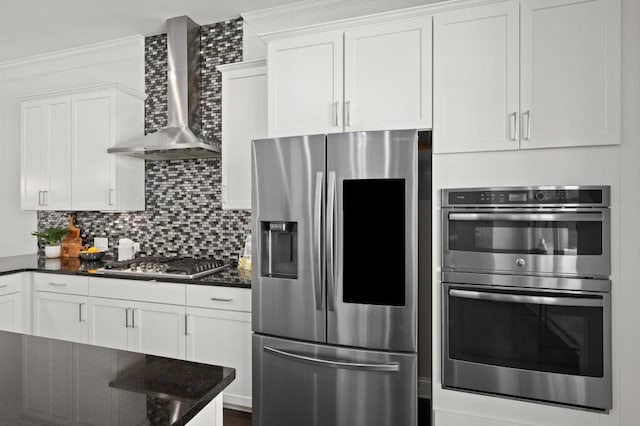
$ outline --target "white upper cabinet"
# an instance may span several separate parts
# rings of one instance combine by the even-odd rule
[[[620,89],[621,67],[620,0],[521,0],[521,107],[522,123],[521,148],[535,148],[615,144],[620,143]]]
[[[251,143],[253,139],[265,138],[267,134],[267,81],[266,64],[264,60],[230,64],[217,67],[222,73],[222,154],[221,158],[222,178],[222,209],[251,209]]]
[[[356,131],[414,128],[431,128],[432,120],[432,86],[431,82],[432,58],[432,25],[430,17],[367,27],[344,32],[345,63],[344,68],[344,131]]]
[[[144,95],[116,84],[43,96],[34,96],[24,99],[21,104],[22,128],[22,208],[26,210],[94,210],[109,211],[144,210],[144,159],[108,154],[106,150],[120,141],[143,135],[144,111]]]
[[[69,143],[71,131],[70,120],[71,114],[69,96],[57,97],[53,96],[43,99],[26,101],[21,104],[22,172],[21,190],[22,208],[26,210],[58,210],[67,209],[71,204],[71,176],[69,172],[71,167],[71,148]]]
[[[278,35],[275,40],[267,36],[268,94],[268,134],[273,137],[352,131],[408,128],[430,128],[432,120],[431,105],[431,61],[432,53],[431,30],[431,16],[347,29],[301,35]]]
[[[516,1],[458,10],[434,16],[434,116],[433,145],[435,153],[516,149],[518,144],[516,132],[518,109],[519,85],[518,76],[518,5]]]
[[[615,144],[620,143],[620,0],[514,0],[446,12],[434,16],[434,152],[441,153]]]
[[[338,132],[342,131],[343,69],[343,33],[335,31],[275,41],[268,44],[268,120],[269,136],[273,137]]]

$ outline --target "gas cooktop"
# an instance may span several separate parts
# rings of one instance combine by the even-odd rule
[[[107,273],[114,275],[133,276],[140,276],[156,278],[174,278],[193,279],[202,277],[219,271],[229,266],[218,260],[210,259],[199,259],[184,257],[143,257],[124,261],[110,262],[105,267],[98,270],[98,272]]]

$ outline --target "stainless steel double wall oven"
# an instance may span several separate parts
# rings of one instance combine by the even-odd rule
[[[442,191],[443,244],[442,287],[443,325],[442,354],[444,387],[487,393],[604,411],[611,409],[611,312],[609,187],[577,187],[551,187],[452,189]]]

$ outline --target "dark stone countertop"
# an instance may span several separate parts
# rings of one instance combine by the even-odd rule
[[[34,416],[41,421],[60,422],[60,418],[36,409],[52,397],[60,407],[68,407],[76,413],[66,413],[85,421],[89,415],[91,424],[111,424],[112,419],[120,419],[121,424],[147,424],[155,426],[184,426],[235,379],[235,370],[231,368],[197,363],[33,336],[0,331],[0,423],[5,424],[33,424],[27,420]],[[52,386],[41,386],[51,381]]]
[[[131,277],[98,272],[96,270],[105,266],[106,262],[101,261],[95,262],[85,262],[77,258],[46,259],[36,254],[7,257],[0,257],[0,275],[28,271],[102,277],[141,280],[149,280],[153,279],[157,281],[204,285],[221,286],[243,288],[251,288],[251,272],[242,270],[232,266],[210,275],[195,279],[154,278],[135,276]]]

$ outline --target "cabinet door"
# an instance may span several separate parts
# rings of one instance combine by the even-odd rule
[[[73,210],[116,210],[115,156],[107,153],[107,149],[115,144],[117,131],[116,124],[116,90],[101,90],[72,95],[72,206]]]
[[[67,210],[71,208],[71,181],[70,102],[70,98],[66,96],[39,99],[22,103],[21,110],[22,140],[22,210]]]
[[[24,330],[23,325],[23,299],[21,291],[16,293],[0,296],[0,330],[15,332],[21,332]]]
[[[517,0],[485,6],[475,7],[439,14],[434,17],[434,100],[433,151],[437,153],[518,149],[519,67],[518,61],[519,49],[519,8]]]
[[[251,407],[251,382],[252,378],[251,369],[251,314],[247,312],[241,312],[187,307],[188,334],[187,339],[187,360],[204,363],[229,366],[236,369],[236,380],[224,391],[224,403],[242,407]]]
[[[71,208],[71,104],[68,96],[47,99],[44,106],[44,117],[46,137],[46,146],[43,152],[45,156],[43,162],[46,175],[43,198],[43,210],[66,210]]]
[[[42,292],[35,292],[34,334],[40,336],[69,341],[83,343],[87,343],[87,325],[86,318],[87,298],[82,296]]]
[[[620,81],[621,71],[620,0],[523,0],[521,12],[521,74],[522,148],[534,148],[615,144],[620,143]]]
[[[44,149],[46,135],[43,121],[44,119],[44,107],[40,101],[30,101],[21,103],[21,208],[24,210],[36,210],[42,208],[42,200],[46,177],[44,171],[42,150]]]
[[[223,72],[222,93],[222,154],[221,158],[222,166],[222,209],[251,209],[251,140],[267,137],[267,81],[266,70],[264,66],[250,68]]]
[[[161,356],[181,359],[185,358],[185,306],[135,302],[133,306],[132,326],[132,343],[130,350]]]
[[[131,308],[129,308],[126,301],[102,298],[89,298],[88,305],[88,314],[89,322],[88,340],[90,344],[117,349],[125,350],[129,349],[129,332],[131,324]]]
[[[342,132],[342,123],[341,119],[343,94],[343,32],[328,32],[313,35],[275,41],[268,43],[268,117],[269,136],[273,137]]]
[[[425,18],[368,27],[345,32],[345,48],[344,125],[345,131],[378,130],[417,128],[432,128],[432,20]]]

